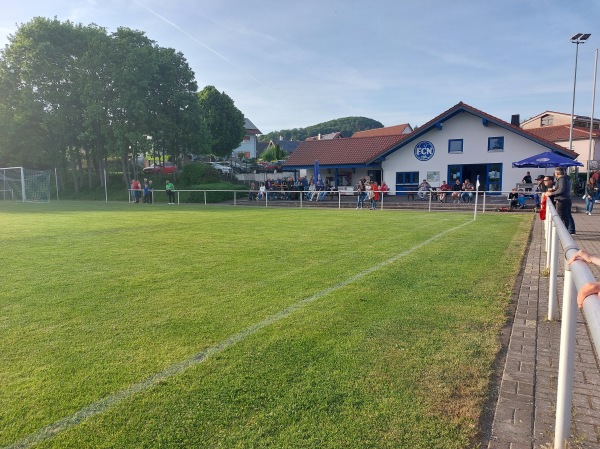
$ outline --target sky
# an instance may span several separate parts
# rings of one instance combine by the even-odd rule
[[[239,110],[264,134],[284,129],[301,128],[342,117],[361,116],[380,121],[385,127],[408,123],[414,127],[422,125],[461,101],[508,122],[513,114],[520,114],[521,121],[549,110],[571,114],[575,73],[575,59],[578,54],[575,105],[575,114],[588,116],[592,113],[595,51],[600,45],[600,2],[593,0],[566,1],[562,0],[306,0],[294,2],[267,0],[0,0],[0,49],[10,44],[9,37],[23,24],[38,16],[104,27],[110,34],[120,26],[142,31],[159,46],[173,48],[182,53],[195,74],[200,89],[210,84],[230,96]],[[569,40],[576,32],[593,34],[585,44],[577,46]]]

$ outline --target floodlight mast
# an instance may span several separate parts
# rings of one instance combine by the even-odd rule
[[[574,74],[574,81],[572,101],[572,105],[571,120],[569,138],[569,150],[573,151],[572,150],[573,124],[574,118],[575,97],[576,89],[577,64],[578,60],[578,48],[580,44],[584,44],[591,35],[590,33],[577,33],[571,37],[570,41],[576,45],[576,52]]]

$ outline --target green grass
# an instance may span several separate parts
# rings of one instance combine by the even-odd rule
[[[126,447],[279,448],[476,448],[478,421],[488,391],[491,364],[498,349],[498,335],[528,235],[532,217],[521,214],[480,214],[474,222],[472,214],[283,209],[152,205],[115,203],[56,202],[48,204],[0,204],[0,286],[0,447],[14,444],[45,427],[107,397],[112,406],[49,438],[40,438],[36,448]],[[117,402],[114,395],[208,349],[217,347],[233,335],[240,340],[216,351],[203,361]],[[401,256],[368,273],[364,271],[397,255]],[[269,324],[264,321],[299,303]]]

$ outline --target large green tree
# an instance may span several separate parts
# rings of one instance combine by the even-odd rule
[[[236,108],[232,99],[224,92],[220,92],[213,86],[207,86],[199,93],[200,105],[200,116],[203,127],[208,132],[209,146],[204,153],[210,153],[219,157],[229,157],[234,149],[238,147],[242,141],[245,135],[245,121],[244,116],[241,111]]]
[[[142,143],[147,145],[147,136],[152,135],[154,146],[161,151],[161,156],[175,158],[183,152],[192,152],[207,140],[201,121],[200,104],[194,75],[182,54],[159,46],[139,31],[121,27],[111,35],[96,25],[86,26],[37,17],[21,27],[9,38],[10,42],[0,54],[0,165],[24,165],[34,168],[43,167],[72,168],[75,190],[81,183],[85,169],[91,186],[93,178],[102,182],[103,177],[98,175],[109,157],[122,159],[126,183],[130,153],[143,150]]]

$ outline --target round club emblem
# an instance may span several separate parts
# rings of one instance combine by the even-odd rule
[[[434,155],[435,151],[435,147],[431,142],[427,141],[421,141],[415,145],[414,152],[415,157],[420,161],[427,161],[431,159]]]

